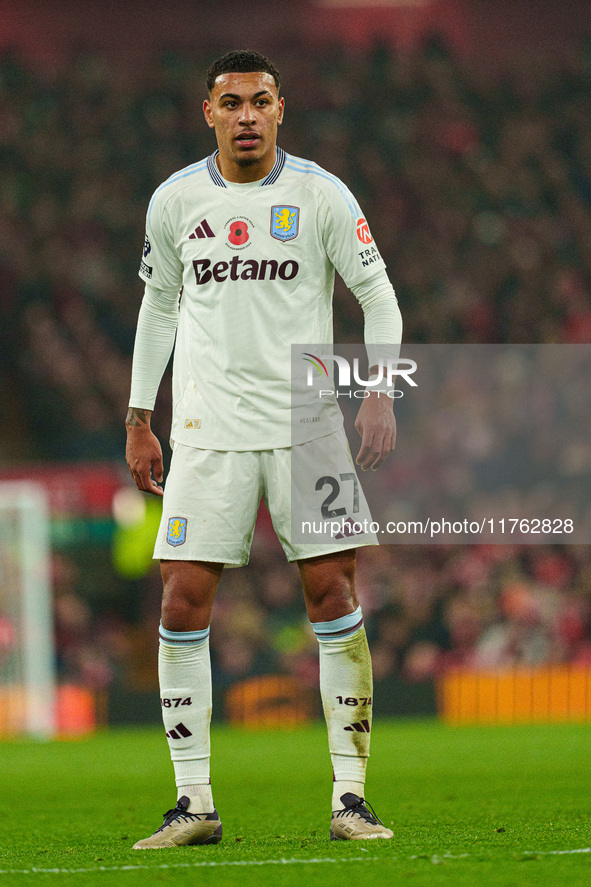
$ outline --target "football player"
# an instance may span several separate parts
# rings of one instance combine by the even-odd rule
[[[149,205],[140,275],[146,285],[135,340],[126,457],[138,489],[164,497],[162,521],[155,548],[163,579],[159,674],[163,718],[175,771],[179,799],[155,834],[134,844],[139,849],[220,842],[223,829],[213,801],[210,773],[211,680],[208,637],[212,608],[223,566],[247,564],[259,501],[264,496],[287,558],[298,563],[308,615],[319,643],[320,685],[333,769],[331,839],[352,840],[393,837],[363,799],[372,717],[371,661],[354,582],[356,546],[376,543],[375,535],[366,531],[335,540],[291,541],[291,465],[296,453],[298,465],[309,466],[309,491],[301,490],[306,508],[319,508],[317,479],[354,473],[338,407],[293,423],[291,391],[291,344],[332,342],[332,300],[335,269],[354,293],[363,308],[366,346],[400,342],[402,325],[396,297],[367,223],[353,195],[338,178],[311,162],[289,154],[276,144],[285,111],[275,64],[255,51],[233,51],[209,68],[203,112],[218,144],[212,155],[172,175],[156,190]],[[372,389],[362,400],[355,424],[362,438],[356,462],[363,469],[378,469],[395,445],[396,428],[391,399]],[[161,377],[174,348],[172,461],[164,492],[161,448],[149,425]],[[370,514],[360,491],[355,518],[360,522]]]

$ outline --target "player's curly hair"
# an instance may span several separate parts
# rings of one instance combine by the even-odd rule
[[[246,50],[237,50],[226,54],[212,63],[206,74],[206,82],[207,90],[211,95],[217,76],[228,73],[238,73],[261,72],[269,73],[273,78],[278,91],[280,87],[280,75],[274,64],[266,57],[256,51]]]

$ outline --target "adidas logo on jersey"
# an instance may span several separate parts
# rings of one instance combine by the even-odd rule
[[[370,733],[371,728],[368,720],[364,718],[361,722],[357,722],[343,728],[344,730],[353,732],[357,732]]]
[[[175,725],[174,729],[170,729],[165,735],[169,738],[178,739],[183,738],[187,738],[193,735],[189,729],[181,722],[179,724]]]
[[[206,219],[203,219],[201,223],[197,226],[194,232],[190,234],[189,239],[198,239],[211,238],[215,237],[215,235],[208,223]]]

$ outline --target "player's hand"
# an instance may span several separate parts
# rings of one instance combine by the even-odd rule
[[[394,450],[396,441],[396,422],[393,410],[393,400],[384,393],[371,392],[362,402],[355,423],[355,427],[361,437],[361,446],[355,461],[363,471],[368,469],[377,470],[385,460],[390,452]]]
[[[127,435],[126,460],[137,489],[163,497],[163,462],[161,446],[158,440],[151,430],[149,423],[150,411],[131,408],[126,421]]]

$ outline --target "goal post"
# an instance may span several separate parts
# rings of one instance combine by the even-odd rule
[[[0,735],[27,734],[47,739],[55,735],[56,703],[55,658],[50,573],[50,522],[47,495],[40,485],[25,481],[0,483]]]

